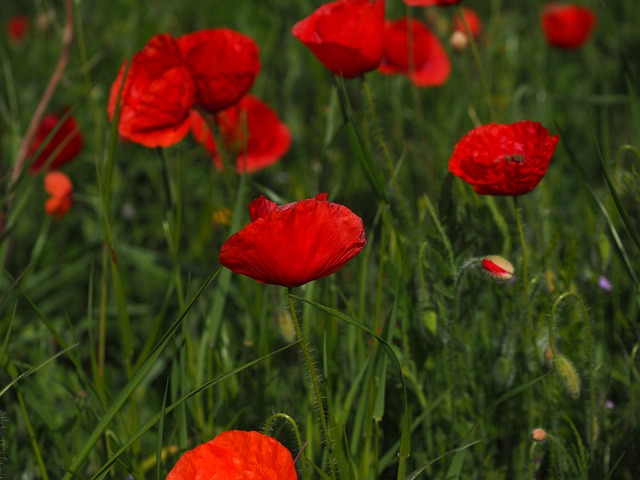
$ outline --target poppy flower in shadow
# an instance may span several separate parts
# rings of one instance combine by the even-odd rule
[[[362,219],[346,207],[327,201],[327,193],[312,198],[280,206],[262,196],[252,202],[250,208],[252,222],[243,229],[229,238],[222,247],[219,256],[220,263],[234,272],[248,276],[262,283],[294,287],[333,274],[359,253],[366,244],[365,234]]]
[[[124,138],[148,147],[167,147],[180,141],[188,132],[190,127],[189,112],[194,103],[196,88],[190,72],[183,61],[176,41],[169,34],[160,34],[151,38],[142,50],[134,55],[127,72],[127,61],[123,64],[111,88],[108,109],[109,119],[113,119],[120,94],[120,110],[118,132]]]
[[[533,190],[545,174],[559,138],[557,134],[551,137],[547,129],[539,123],[530,121],[522,121],[511,124],[491,124],[478,127],[472,130],[457,143],[449,162],[449,170],[454,174],[473,186],[476,193],[486,195],[523,195]]]
[[[181,54],[193,77],[196,88],[197,104],[204,109],[212,113],[223,110],[238,102],[250,89],[261,67],[260,63],[258,46],[250,37],[226,28],[203,30],[181,36],[177,40]]]
[[[275,112],[267,105],[252,95],[246,94],[240,102],[215,115],[207,115],[210,122],[216,124],[226,151],[237,155],[236,169],[240,173],[244,171],[250,173],[265,168],[277,162],[289,149],[291,142],[291,134],[287,125],[280,120]],[[191,119],[191,126],[193,135],[199,143],[203,144],[212,156],[217,168],[222,169],[223,165],[212,134],[207,123],[198,112],[192,110]]]
[[[71,181],[64,173],[57,171],[53,171],[47,173],[44,179],[44,190],[50,195],[45,204],[45,211],[47,215],[53,215],[58,221],[68,212],[72,205],[72,196],[73,186]]]
[[[29,25],[29,17],[22,15],[18,15],[10,18],[7,22],[6,26],[9,39],[15,43],[19,43],[27,32]]]
[[[29,173],[36,173],[42,169],[54,170],[59,168],[74,158],[81,152],[83,145],[83,136],[75,119],[72,115],[68,115],[63,119],[63,115],[53,114],[49,114],[44,117],[37,130],[28,151],[28,155],[31,156],[39,152],[37,156],[29,168]]]
[[[552,2],[544,6],[541,18],[542,26],[545,37],[548,43],[552,46],[564,49],[578,49],[588,40],[597,22],[597,18],[594,12],[589,8],[577,5],[569,4],[560,4]]]
[[[470,32],[473,36],[475,40],[479,39],[482,32],[482,22],[478,14],[473,9],[467,8],[462,8],[461,10],[464,17],[464,22],[460,15],[456,14],[452,25],[452,29],[455,33],[457,31],[467,35],[467,30],[465,27],[465,21]]]
[[[324,4],[308,17],[295,24],[292,30],[293,35],[297,38],[332,72],[347,79],[354,78],[377,68],[382,58],[383,30],[385,5],[384,0],[340,0]]]
[[[202,444],[184,454],[169,473],[165,480],[231,479],[280,480],[297,480],[297,475],[291,453],[283,445],[273,438],[254,431],[243,431],[231,430],[220,434],[210,441]]]
[[[404,0],[404,3],[411,6],[447,6],[454,5],[458,4],[462,2],[462,0]]]
[[[385,74],[404,74],[416,85],[421,87],[442,85],[448,78],[451,68],[450,61],[446,52],[438,39],[424,24],[419,21],[407,18],[403,18],[395,21],[387,21],[385,25],[384,50],[383,59],[378,72]],[[411,39],[411,45],[409,45],[408,39]],[[411,50],[414,55],[409,55]]]

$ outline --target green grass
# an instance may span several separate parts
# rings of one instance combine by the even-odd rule
[[[74,208],[59,222],[44,216],[42,176],[23,175],[17,183],[0,251],[0,478],[164,478],[181,453],[227,429],[266,430],[292,451],[300,478],[406,479],[635,478],[640,468],[640,396],[639,253],[640,43],[635,0],[582,2],[596,9],[599,21],[595,35],[580,51],[564,52],[547,48],[539,27],[539,1],[466,0],[484,19],[484,33],[477,50],[491,95],[488,99],[471,49],[451,54],[452,75],[443,87],[417,90],[404,77],[367,74],[365,80],[337,81],[289,32],[294,23],[312,12],[321,2],[275,0],[232,2],[94,0],[74,3],[75,35],[70,60],[48,110],[70,107],[86,138],[82,155],[63,169],[74,181]],[[274,107],[293,132],[292,150],[276,165],[248,177],[216,171],[205,151],[190,138],[161,152],[118,141],[105,113],[109,90],[121,64],[157,32],[180,34],[223,25],[253,37],[261,48],[262,70],[251,92]],[[248,202],[262,193],[286,202],[314,196],[321,191],[364,218],[368,246],[337,274],[293,290],[263,285],[219,267],[217,256],[223,241],[249,221]],[[476,124],[536,119],[561,138],[546,176],[534,191],[517,199],[527,256],[525,278],[521,239],[512,199],[480,196],[446,170],[455,143]],[[39,1],[3,6],[1,22],[18,13],[50,19],[46,31],[33,26],[21,45],[0,39],[1,198],[5,198],[18,147],[59,57],[64,13],[60,2]],[[314,360],[333,449],[327,450],[317,403],[300,345],[291,334],[291,304],[303,328]],[[499,253],[516,265],[516,281],[497,284],[467,265],[470,258]],[[581,392],[544,359],[548,344],[575,368]],[[401,0],[387,0],[387,17],[426,16],[427,10],[405,8]],[[233,212],[231,226],[213,224],[212,213],[223,206]],[[535,445],[529,434],[536,426],[547,430],[548,441]],[[446,22],[456,9],[427,9]],[[614,285],[610,293],[597,286],[602,274]],[[350,101],[350,122],[344,117],[344,99]],[[447,33],[437,32],[448,50]]]

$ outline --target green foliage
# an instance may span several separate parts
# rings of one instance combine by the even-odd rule
[[[57,111],[68,105],[81,126],[86,142],[81,157],[63,168],[74,182],[74,208],[59,222],[44,215],[43,175],[22,174],[14,185],[10,179],[21,140],[59,58],[64,17],[61,1],[12,2],[0,15],[3,26],[10,15],[26,12],[33,21],[27,37],[18,45],[0,37],[0,199],[12,198],[0,244],[0,478],[164,478],[181,453],[228,429],[265,430],[292,451],[301,478],[404,479],[635,478],[640,468],[640,292],[639,288],[640,122],[640,43],[635,0],[584,2],[597,10],[599,21],[595,37],[580,50],[569,52],[547,48],[539,28],[539,1],[466,0],[483,17],[484,29],[475,58],[470,49],[457,53],[448,46],[448,23],[457,8],[408,9],[400,0],[386,2],[389,19],[409,13],[433,24],[452,59],[452,75],[442,87],[419,89],[402,77],[367,73],[365,81],[335,79],[289,32],[294,23],[314,10],[320,2],[275,0],[234,2],[92,0],[74,2],[75,35],[70,60],[48,110]],[[263,68],[251,92],[271,104],[293,132],[292,149],[278,164],[248,177],[215,170],[207,153],[189,137],[160,153],[119,139],[105,112],[109,91],[121,64],[159,31],[178,35],[209,27],[230,27],[253,37],[260,46]],[[356,258],[332,276],[287,292],[281,287],[263,285],[219,267],[216,255],[226,238],[248,222],[248,202],[262,193],[283,202],[316,196],[321,191],[364,219],[368,244]],[[562,137],[544,180],[514,205],[508,198],[479,196],[447,171],[447,162],[458,139],[479,123],[506,123],[524,119],[537,120]],[[481,273],[475,258],[491,254],[503,255],[516,266],[514,282],[496,283]],[[318,379],[317,393],[292,328],[292,312],[303,326]],[[535,445],[528,434],[537,426],[548,431],[547,441]],[[334,450],[328,451],[319,413],[325,411]],[[222,208],[231,212],[230,225],[211,220]],[[566,385],[574,373],[581,380],[579,391]]]

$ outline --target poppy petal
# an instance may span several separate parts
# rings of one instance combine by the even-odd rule
[[[385,0],[338,0],[321,6],[309,16],[294,25],[292,32],[330,71],[347,79],[354,78],[378,67],[382,57],[382,42]]]
[[[197,90],[197,102],[199,106],[212,113],[221,111],[237,103],[250,89],[261,67],[258,47],[254,40],[247,36],[233,30],[224,28],[202,30],[182,36],[177,39],[181,53],[193,76]]]
[[[558,134],[550,137],[548,130],[539,123],[530,121],[523,121],[512,124],[493,124],[480,126],[472,130],[457,143],[449,162],[449,170],[454,174],[473,186],[476,193],[487,195],[521,195],[532,191],[545,174],[559,138]]]
[[[182,60],[176,41],[169,34],[160,34],[153,37],[140,52],[136,53],[131,62],[120,98],[120,114],[118,130],[122,137],[148,147],[167,147],[180,141],[189,131],[189,113],[195,98],[195,86],[190,72]],[[109,119],[113,118],[127,63],[125,60],[111,88],[108,106]]]
[[[226,479],[241,479],[248,478],[264,480],[297,480],[297,475],[291,454],[286,448],[275,439],[257,432],[231,430],[220,434],[212,440],[197,447],[185,453],[179,460],[167,476],[167,480]]]
[[[273,208],[272,204],[260,197],[251,208],[253,221],[239,232],[231,236],[221,248],[219,259],[221,264],[233,271],[250,277],[262,283],[294,287],[335,273],[360,252],[366,243],[363,220],[346,207],[326,201],[326,194],[312,199],[308,199]]]

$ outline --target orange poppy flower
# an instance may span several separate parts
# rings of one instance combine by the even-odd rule
[[[45,211],[47,215],[55,216],[58,221],[68,212],[72,205],[72,196],[73,186],[71,181],[64,173],[57,171],[53,171],[46,174],[44,181],[44,189],[51,197],[45,202]]]
[[[169,473],[166,480],[198,480],[202,479],[239,480],[297,480],[297,475],[291,453],[275,439],[254,431],[245,431],[231,430],[220,434],[210,441],[202,444],[184,454]]]

